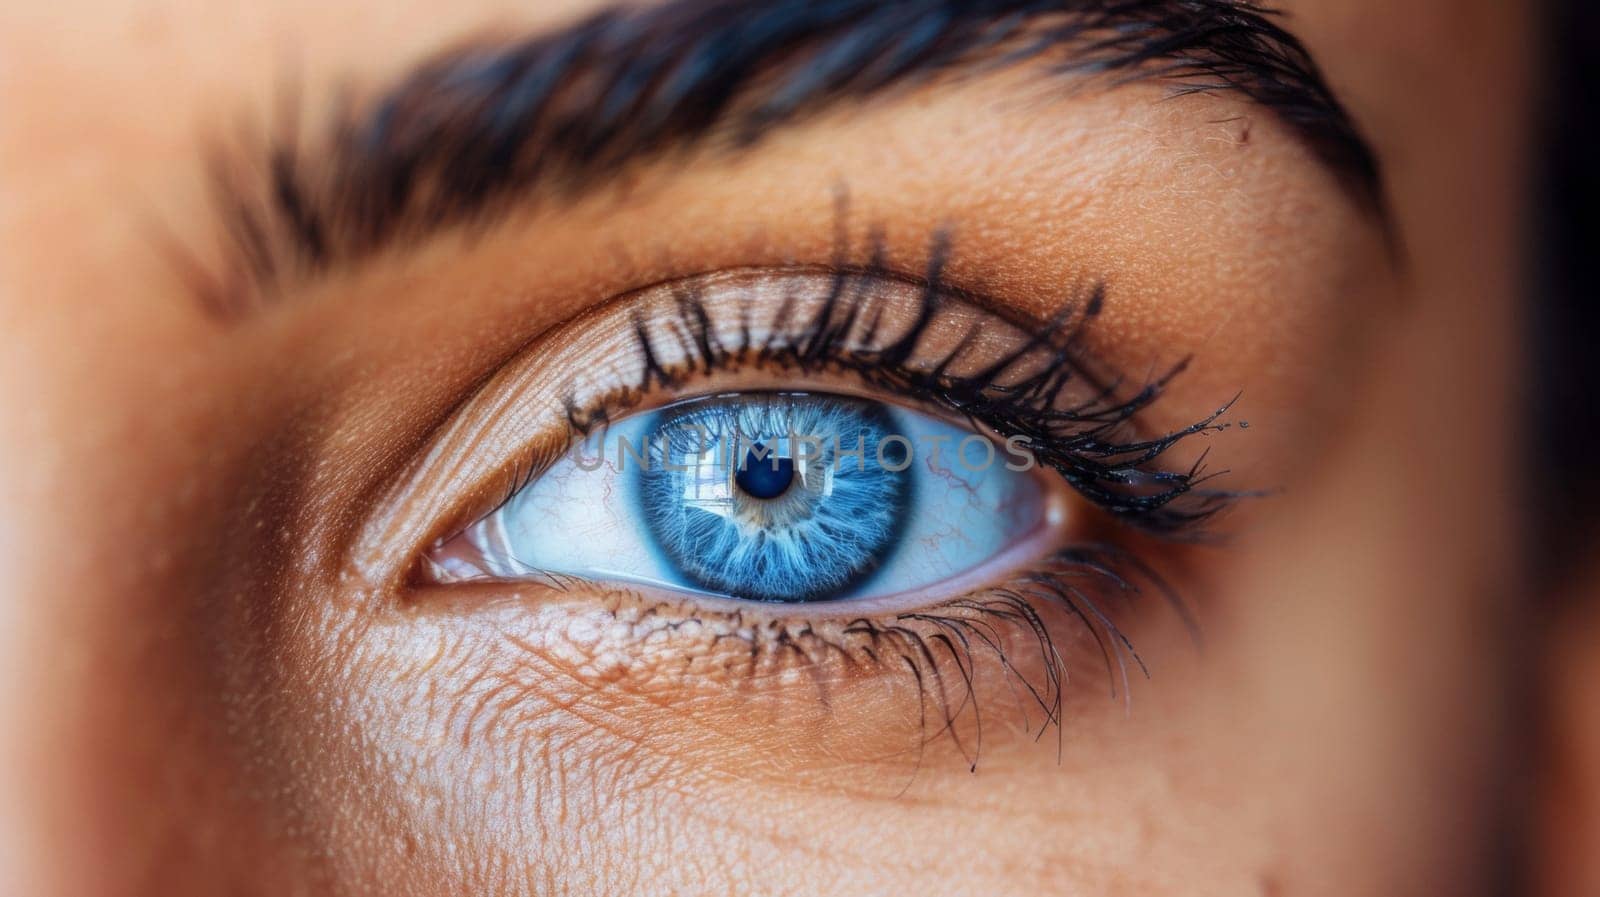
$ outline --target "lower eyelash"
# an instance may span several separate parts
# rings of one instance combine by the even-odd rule
[[[1053,728],[1060,736],[1063,725],[1063,696],[1068,677],[1066,657],[1047,616],[1053,613],[1076,625],[1098,648],[1112,699],[1131,700],[1131,675],[1149,678],[1149,667],[1113,615],[1150,591],[1158,592],[1198,636],[1187,610],[1169,586],[1129,553],[1108,545],[1080,544],[1063,548],[1008,583],[922,611],[901,613],[889,621],[856,620],[850,633],[866,638],[880,661],[886,654],[897,659],[916,678],[922,722],[921,744],[947,734],[975,773],[982,749],[983,719],[976,682],[982,657],[990,655],[1023,711],[1023,727],[1039,739]],[[1005,647],[1001,626],[1024,633],[1037,644],[1044,681],[1033,681]],[[971,714],[971,738],[964,738],[959,729],[963,714]],[[954,665],[957,682],[938,663],[941,654]],[[1043,715],[1039,726],[1033,726],[1026,708],[1033,706]],[[931,706],[936,712],[931,733],[926,711]]]
[[[990,677],[1001,676],[1026,732],[1039,741],[1053,729],[1061,738],[1070,668],[1089,660],[1082,648],[1066,644],[1076,635],[1098,653],[1111,699],[1130,700],[1133,677],[1149,678],[1151,672],[1118,618],[1133,612],[1140,599],[1155,596],[1177,614],[1197,642],[1198,630],[1184,603],[1156,573],[1126,550],[1102,543],[1077,543],[1062,548],[1009,577],[1009,581],[919,610],[878,617],[842,617],[829,621],[700,610],[687,615],[670,604],[645,604],[628,622],[630,644],[665,647],[681,660],[683,670],[729,676],[739,683],[759,682],[797,672],[809,678],[825,708],[837,676],[846,671],[911,678],[916,697],[918,767],[924,750],[939,738],[948,738],[971,771],[976,772],[983,749],[986,692]],[[580,584],[551,577],[551,585],[562,589]]]

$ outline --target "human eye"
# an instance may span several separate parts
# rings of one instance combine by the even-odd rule
[[[947,294],[935,280],[913,290],[881,272],[827,275],[769,272],[680,283],[629,299],[627,338],[640,366],[626,392],[579,401],[568,386],[566,453],[535,471],[498,508],[428,552],[424,572],[436,582],[487,580],[599,581],[763,603],[854,603],[907,593],[950,598],[987,582],[1086,530],[1067,483],[1077,482],[1107,510],[1120,510],[1148,524],[1181,525],[1205,517],[1225,498],[1221,492],[1188,493],[1195,474],[1161,472],[1153,462],[1169,447],[1213,421],[1153,441],[1115,435],[1136,407],[1154,395],[1113,398],[1114,390],[1089,388],[1084,361],[1063,358],[1067,333],[1028,338],[1022,328]],[[1097,310],[1086,303],[1078,320],[1057,322],[1063,330],[1085,326]],[[740,389],[753,373],[769,384],[768,389]],[[802,388],[770,389],[786,373]],[[1034,440],[1054,467],[1038,464]],[[570,361],[568,369],[597,370],[594,364]],[[613,422],[618,405],[635,407]]]
[[[623,582],[761,602],[794,603],[858,601],[933,587],[954,576],[978,573],[994,557],[1046,541],[1059,526],[1060,513],[1022,440],[997,445],[986,434],[875,400],[828,393],[736,392],[691,399],[623,420],[585,441],[485,518],[439,549],[433,561],[438,578],[569,576]]]
[[[628,292],[548,333],[488,383],[461,410],[414,475],[420,482],[479,485],[458,491],[406,574],[415,602],[465,594],[484,605],[512,599],[536,620],[528,643],[586,670],[604,656],[608,680],[660,682],[661,664],[670,662],[680,687],[778,681],[798,662],[820,683],[848,678],[893,691],[915,682],[916,740],[930,735],[929,718],[955,732],[961,709],[999,681],[1029,696],[1034,727],[1056,721],[1069,668],[1099,664],[1117,694],[1145,664],[1119,620],[1134,605],[1176,606],[1163,581],[1121,541],[1125,530],[1159,540],[1197,531],[1234,497],[1211,482],[1188,440],[1222,427],[1223,405],[1184,425],[1156,431],[1141,422],[1172,372],[1130,382],[1093,357],[1082,344],[1104,304],[1104,289],[1087,280],[1050,321],[1033,322],[1002,313],[940,279],[948,248],[940,238],[918,276],[888,270],[876,246],[862,263],[728,270]],[[566,636],[577,619],[601,640],[574,646]],[[891,702],[883,715],[905,717]]]

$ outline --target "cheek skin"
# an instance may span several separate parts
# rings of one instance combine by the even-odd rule
[[[1015,835],[1029,827],[1076,830],[1071,812],[1046,800],[1019,805],[1012,789],[1031,781],[1030,767],[1059,762],[1064,775],[1097,765],[1095,738],[1121,724],[1121,704],[1103,697],[1104,670],[1087,664],[1070,670],[1092,685],[1066,700],[1070,734],[1063,748],[1050,733],[1041,744],[1001,737],[1019,721],[1000,682],[981,684],[991,740],[975,777],[949,734],[934,732],[919,752],[911,689],[881,676],[852,681],[841,667],[795,676],[727,677],[682,661],[686,647],[608,652],[574,616],[585,604],[574,601],[574,611],[477,608],[471,628],[462,627],[459,610],[418,610],[381,623],[347,621],[363,629],[362,647],[348,657],[298,658],[291,664],[299,682],[269,704],[282,732],[297,732],[301,747],[343,772],[316,789],[324,802],[304,808],[307,821],[338,818],[364,832],[364,849],[338,852],[339,874],[361,880],[393,880],[396,869],[412,869],[464,888],[534,889],[551,880],[583,885],[589,893],[673,893],[701,889],[787,893],[786,887],[866,888],[867,894],[924,880],[979,894],[985,881],[1030,879],[1059,886],[1062,872],[1127,860],[1100,848],[1053,868],[1066,850]],[[1115,838],[1140,816],[1108,796],[1075,802],[1101,837]],[[322,722],[318,692],[351,695],[331,730]],[[1134,804],[1170,798],[1147,785]],[[970,716],[957,724],[969,750],[974,736]],[[827,706],[816,700],[819,681],[830,689]],[[1062,639],[1069,654],[1084,646]]]

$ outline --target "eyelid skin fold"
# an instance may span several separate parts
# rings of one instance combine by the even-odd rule
[[[1126,551],[1107,544],[1083,543],[1052,551],[997,581],[911,606],[860,606],[853,615],[792,605],[770,606],[640,591],[578,580],[563,583],[477,584],[444,587],[427,596],[430,611],[472,618],[530,667],[531,675],[577,686],[587,705],[609,707],[664,737],[705,744],[711,757],[763,755],[771,768],[743,764],[727,771],[748,778],[814,776],[818,769],[804,759],[820,751],[842,764],[882,766],[900,780],[947,754],[972,771],[997,744],[1012,749],[1061,732],[1068,713],[1092,700],[1129,700],[1133,680],[1151,675],[1146,658],[1134,648],[1133,633],[1152,634],[1175,622],[1191,625],[1187,610],[1162,580]],[[1026,733],[1023,740],[994,738],[1008,731]]]

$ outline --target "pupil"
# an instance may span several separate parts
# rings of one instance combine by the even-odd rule
[[[787,491],[794,479],[794,463],[792,458],[776,458],[768,453],[763,457],[757,453],[764,453],[764,446],[758,442],[746,456],[742,465],[735,475],[735,482],[742,491],[757,499],[774,499]]]

